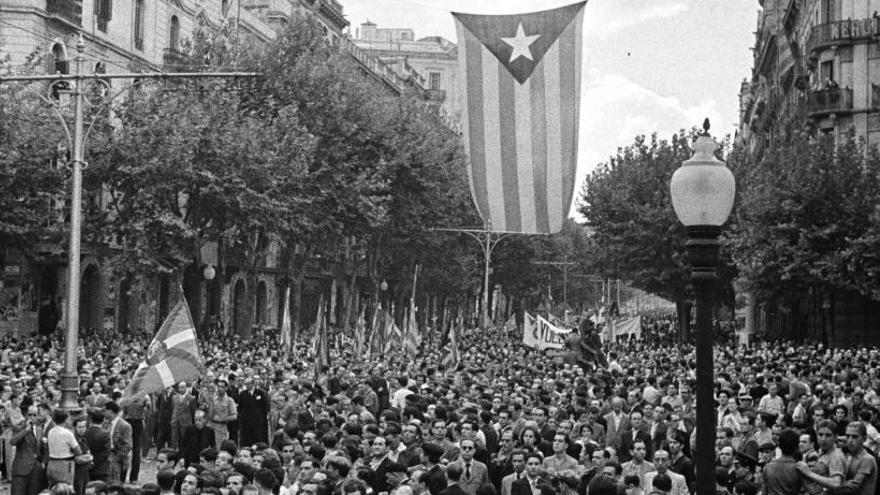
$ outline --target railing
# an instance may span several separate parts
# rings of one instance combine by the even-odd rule
[[[807,112],[810,117],[818,117],[826,114],[841,113],[850,113],[853,109],[853,91],[848,88],[830,87],[824,89],[809,91],[807,101]]]
[[[78,26],[82,25],[82,0],[47,0],[46,9],[46,13],[74,24]]]
[[[440,102],[445,101],[447,92],[441,89],[427,89],[427,98],[431,101],[438,101]]]
[[[880,35],[880,18],[872,18],[854,19],[824,23],[813,27],[810,32],[807,43],[807,50],[811,53],[829,46],[839,45],[845,43],[852,43],[856,41],[870,39],[875,36]]]

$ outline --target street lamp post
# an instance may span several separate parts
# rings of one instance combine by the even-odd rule
[[[692,158],[682,163],[681,167],[675,171],[670,184],[672,202],[677,216],[687,229],[688,239],[686,243],[691,270],[691,278],[696,300],[696,408],[696,480],[698,493],[715,493],[714,459],[716,429],[714,397],[712,315],[716,282],[720,232],[732,209],[735,193],[735,182],[732,172],[714,155],[717,145],[708,133],[709,123],[707,118],[704,124],[704,133],[697,138]]]

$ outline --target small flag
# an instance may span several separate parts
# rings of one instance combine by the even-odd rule
[[[281,340],[283,349],[287,351],[291,350],[293,345],[291,319],[289,307],[290,295],[290,287],[285,288],[284,304],[284,308],[281,331]]]
[[[462,116],[471,192],[477,209],[485,224],[494,230],[533,233],[558,233],[569,214],[574,190],[578,151],[583,12],[586,1],[550,10],[513,15],[480,15],[453,13],[457,30]]]
[[[182,381],[193,381],[204,373],[204,367],[196,338],[195,329],[186,300],[182,296],[164,321],[149,347],[147,353],[146,360],[138,369],[123,394],[123,400],[164,390]]]
[[[355,330],[355,343],[354,341],[355,356],[360,359],[363,350],[366,328],[365,312],[366,304],[361,308],[361,311],[357,319]]]

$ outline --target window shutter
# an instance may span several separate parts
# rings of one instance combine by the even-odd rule
[[[108,21],[112,19],[112,0],[103,0],[106,2],[105,11],[105,17]]]

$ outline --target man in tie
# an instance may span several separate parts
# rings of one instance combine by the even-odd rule
[[[460,458],[450,464],[459,464],[462,468],[463,473],[459,483],[464,491],[470,495],[474,495],[481,484],[489,482],[488,471],[487,466],[483,463],[474,459],[474,455],[476,451],[476,445],[473,439],[463,439],[460,443]]]
[[[33,405],[28,407],[26,418],[21,422],[13,426],[13,433],[9,443],[16,447],[15,455],[12,465],[12,480],[11,493],[17,495],[37,495],[45,485],[43,467],[39,459],[40,451],[39,441],[42,437],[42,430],[36,422],[38,415],[37,407]]]
[[[539,495],[541,491],[540,486],[543,482],[539,475],[543,460],[542,456],[539,451],[531,452],[526,455],[526,464],[525,466],[526,476],[512,483],[511,488],[511,495]]]
[[[501,485],[501,495],[511,495],[512,484],[525,476],[525,459],[526,451],[517,448],[511,455],[511,462],[515,472],[502,478]]]
[[[129,468],[132,450],[132,428],[130,424],[120,416],[121,409],[117,403],[112,400],[104,404],[105,428],[108,430],[110,438],[110,453],[109,457],[110,471],[110,477],[113,482],[122,482]]]

